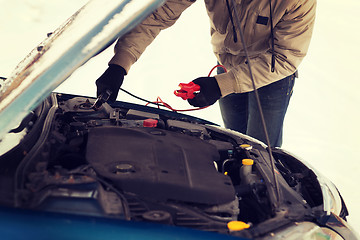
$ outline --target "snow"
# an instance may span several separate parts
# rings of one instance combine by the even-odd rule
[[[360,85],[360,78],[357,72],[360,53],[358,45],[360,41],[358,12],[360,11],[360,2],[356,0],[319,0],[315,30],[309,52],[299,69],[300,77],[296,82],[294,92],[285,121],[283,148],[308,162],[333,182],[340,190],[350,212],[349,223],[360,233],[360,195],[357,184],[357,179],[360,168],[360,126],[360,112],[359,108],[360,96],[357,92]],[[123,88],[141,97],[154,101],[159,96],[174,108],[179,109],[190,108],[186,102],[174,96],[173,92],[180,82],[188,82],[198,77],[207,75],[216,62],[210,43],[208,20],[203,1],[198,1],[189,8],[172,28],[162,32],[134,66],[126,77]],[[47,33],[53,31],[87,1],[83,0],[58,0],[46,1],[14,0],[10,1],[0,0],[0,32],[1,36],[0,53],[0,76],[7,77],[27,53],[45,38]],[[95,81],[105,69],[113,53],[112,46],[74,73],[57,91],[93,96],[96,92]],[[217,104],[204,110],[188,113],[217,123],[223,124]],[[144,104],[120,91],[118,99]]]

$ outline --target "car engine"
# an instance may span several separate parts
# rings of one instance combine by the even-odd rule
[[[34,209],[41,211],[76,214],[89,216],[159,223],[179,226],[220,233],[228,233],[227,224],[231,221],[241,221],[251,226],[255,226],[274,217],[272,197],[274,195],[273,188],[266,184],[272,180],[265,173],[270,166],[265,159],[266,149],[259,143],[240,134],[230,134],[215,125],[200,119],[159,109],[119,102],[110,105],[106,103],[98,110],[94,110],[94,99],[54,93],[21,125],[32,126],[22,149],[17,149],[16,154],[23,153],[23,158],[16,169],[14,187],[15,207]],[[289,185],[296,191],[301,192],[301,179],[312,179],[293,174],[278,160],[277,167]],[[318,186],[308,185],[314,192],[303,192],[313,206],[321,205],[322,200]],[[291,193],[288,197],[288,204],[297,203],[297,197]],[[297,164],[294,171],[302,171],[303,167]],[[10,153],[7,157],[11,159],[15,153]],[[35,144],[26,149],[26,145]]]

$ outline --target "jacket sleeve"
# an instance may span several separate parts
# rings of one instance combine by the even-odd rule
[[[121,66],[128,72],[133,64],[137,61],[148,45],[154,40],[161,30],[165,29],[173,25],[177,20],[180,16],[182,12],[194,2],[193,0],[169,0],[154,12],[140,24],[131,31],[118,40],[115,46],[115,54],[111,60],[110,60],[109,64],[116,64]]]
[[[269,39],[269,50],[254,57],[250,57],[251,65],[251,69],[254,77],[256,89],[288,76],[294,73],[307,53],[313,30],[315,18],[316,4],[316,0],[300,0],[284,14],[274,27],[275,51],[275,71],[271,73],[271,59],[272,55],[271,48],[271,39]],[[217,75],[216,78],[219,84],[223,97],[234,92],[246,92],[253,91],[252,83],[247,63],[241,63],[224,74]]]

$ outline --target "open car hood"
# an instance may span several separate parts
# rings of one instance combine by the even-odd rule
[[[129,31],[163,3],[166,0],[151,0],[147,1],[139,0],[92,0],[71,16],[68,20],[41,43],[18,65],[10,77],[1,85],[0,92],[0,139],[23,118],[42,101],[57,87],[78,68],[103,49],[110,45],[116,38],[120,37]]]

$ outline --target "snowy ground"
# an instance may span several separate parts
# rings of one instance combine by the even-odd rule
[[[284,148],[310,163],[337,185],[347,204],[350,213],[349,222],[360,233],[360,195],[357,184],[357,179],[360,168],[360,126],[360,112],[359,108],[360,98],[358,91],[360,84],[360,76],[357,72],[359,63],[360,49],[359,18],[360,4],[359,0],[318,0],[318,8],[316,26],[308,56],[300,67],[300,77],[297,81],[286,119],[284,131]],[[175,108],[180,109],[190,108],[186,102],[176,97],[172,93],[180,82],[188,82],[197,77],[206,75],[216,62],[209,43],[208,19],[202,1],[198,1],[186,11],[174,27],[163,32],[147,50],[139,62],[134,65],[126,79],[123,87],[137,95],[150,100],[155,100],[158,96]],[[0,0],[0,36],[0,76],[7,77],[16,65],[32,48],[46,37],[46,33],[53,31],[87,0],[33,0]],[[110,48],[75,72],[57,91],[94,96],[96,91],[94,81],[106,69],[107,61],[112,57],[112,49]],[[218,106],[216,105],[204,110],[190,114],[222,124]],[[129,96],[120,93],[119,100],[142,103]]]

